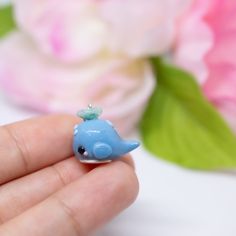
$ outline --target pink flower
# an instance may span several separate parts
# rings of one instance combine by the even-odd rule
[[[21,29],[32,37],[46,54],[55,56],[63,61],[83,61],[99,54],[106,54],[108,50],[110,53],[132,57],[143,57],[151,55],[158,55],[168,50],[172,44],[175,31],[175,25],[177,18],[182,11],[191,0],[123,0],[43,0],[13,0],[16,15],[16,19]]]
[[[207,97],[218,109],[236,132],[236,56],[236,1],[232,0],[213,0],[209,1],[201,0],[196,0],[182,18],[179,27],[179,33],[176,46],[175,59],[178,64],[193,73],[202,87],[204,92]]]
[[[124,57],[113,57],[106,55],[106,57],[97,57],[92,60],[82,64],[64,64],[52,59],[45,57],[37,48],[34,43],[27,38],[24,34],[18,33],[14,33],[1,42],[0,53],[0,85],[16,103],[46,112],[67,112],[75,114],[80,109],[86,107],[88,103],[100,106],[104,109],[103,117],[111,120],[121,132],[128,133],[136,124],[140,118],[146,103],[154,88],[155,82],[151,69],[146,61],[141,59],[131,60]]]

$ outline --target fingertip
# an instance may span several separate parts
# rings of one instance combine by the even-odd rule
[[[128,154],[124,156],[118,160],[116,161],[122,161],[130,166],[134,169],[135,169],[135,163],[131,155],[129,154]]]
[[[134,170],[133,160],[129,157],[125,157],[122,161],[118,161],[113,163],[112,171],[112,175],[114,186],[114,191],[113,195],[120,195],[120,201],[123,201],[124,205],[125,208],[135,201],[139,191],[139,182],[136,174]]]

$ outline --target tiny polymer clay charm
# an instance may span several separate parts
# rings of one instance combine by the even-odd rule
[[[78,124],[74,127],[74,131],[73,150],[76,158],[80,160],[80,162],[85,163],[95,163],[93,164],[101,163],[105,163],[119,158],[125,154],[135,149],[140,145],[138,141],[127,141],[122,139],[117,132],[111,122],[107,120],[103,120],[98,118],[102,112],[101,108],[93,107],[90,104],[87,109],[84,109],[78,112],[78,116],[83,119],[84,122]]]

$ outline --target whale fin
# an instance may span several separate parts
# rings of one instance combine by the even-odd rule
[[[94,156],[98,159],[105,159],[109,157],[112,153],[112,149],[111,146],[105,143],[99,142],[95,143],[95,144],[93,148],[93,152]]]
[[[125,153],[130,152],[138,147],[140,144],[138,141],[134,141],[130,140],[131,141],[123,141],[125,149]]]

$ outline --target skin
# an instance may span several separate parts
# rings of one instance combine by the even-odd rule
[[[31,119],[0,127],[0,235],[9,236],[23,236],[28,235],[41,236],[54,235],[61,236],[88,235],[105,224],[127,207],[135,200],[138,192],[138,183],[131,158],[127,156],[108,164],[94,165],[86,165],[79,162],[73,157],[72,148],[73,127],[79,121],[76,117],[65,115],[55,115]]]

